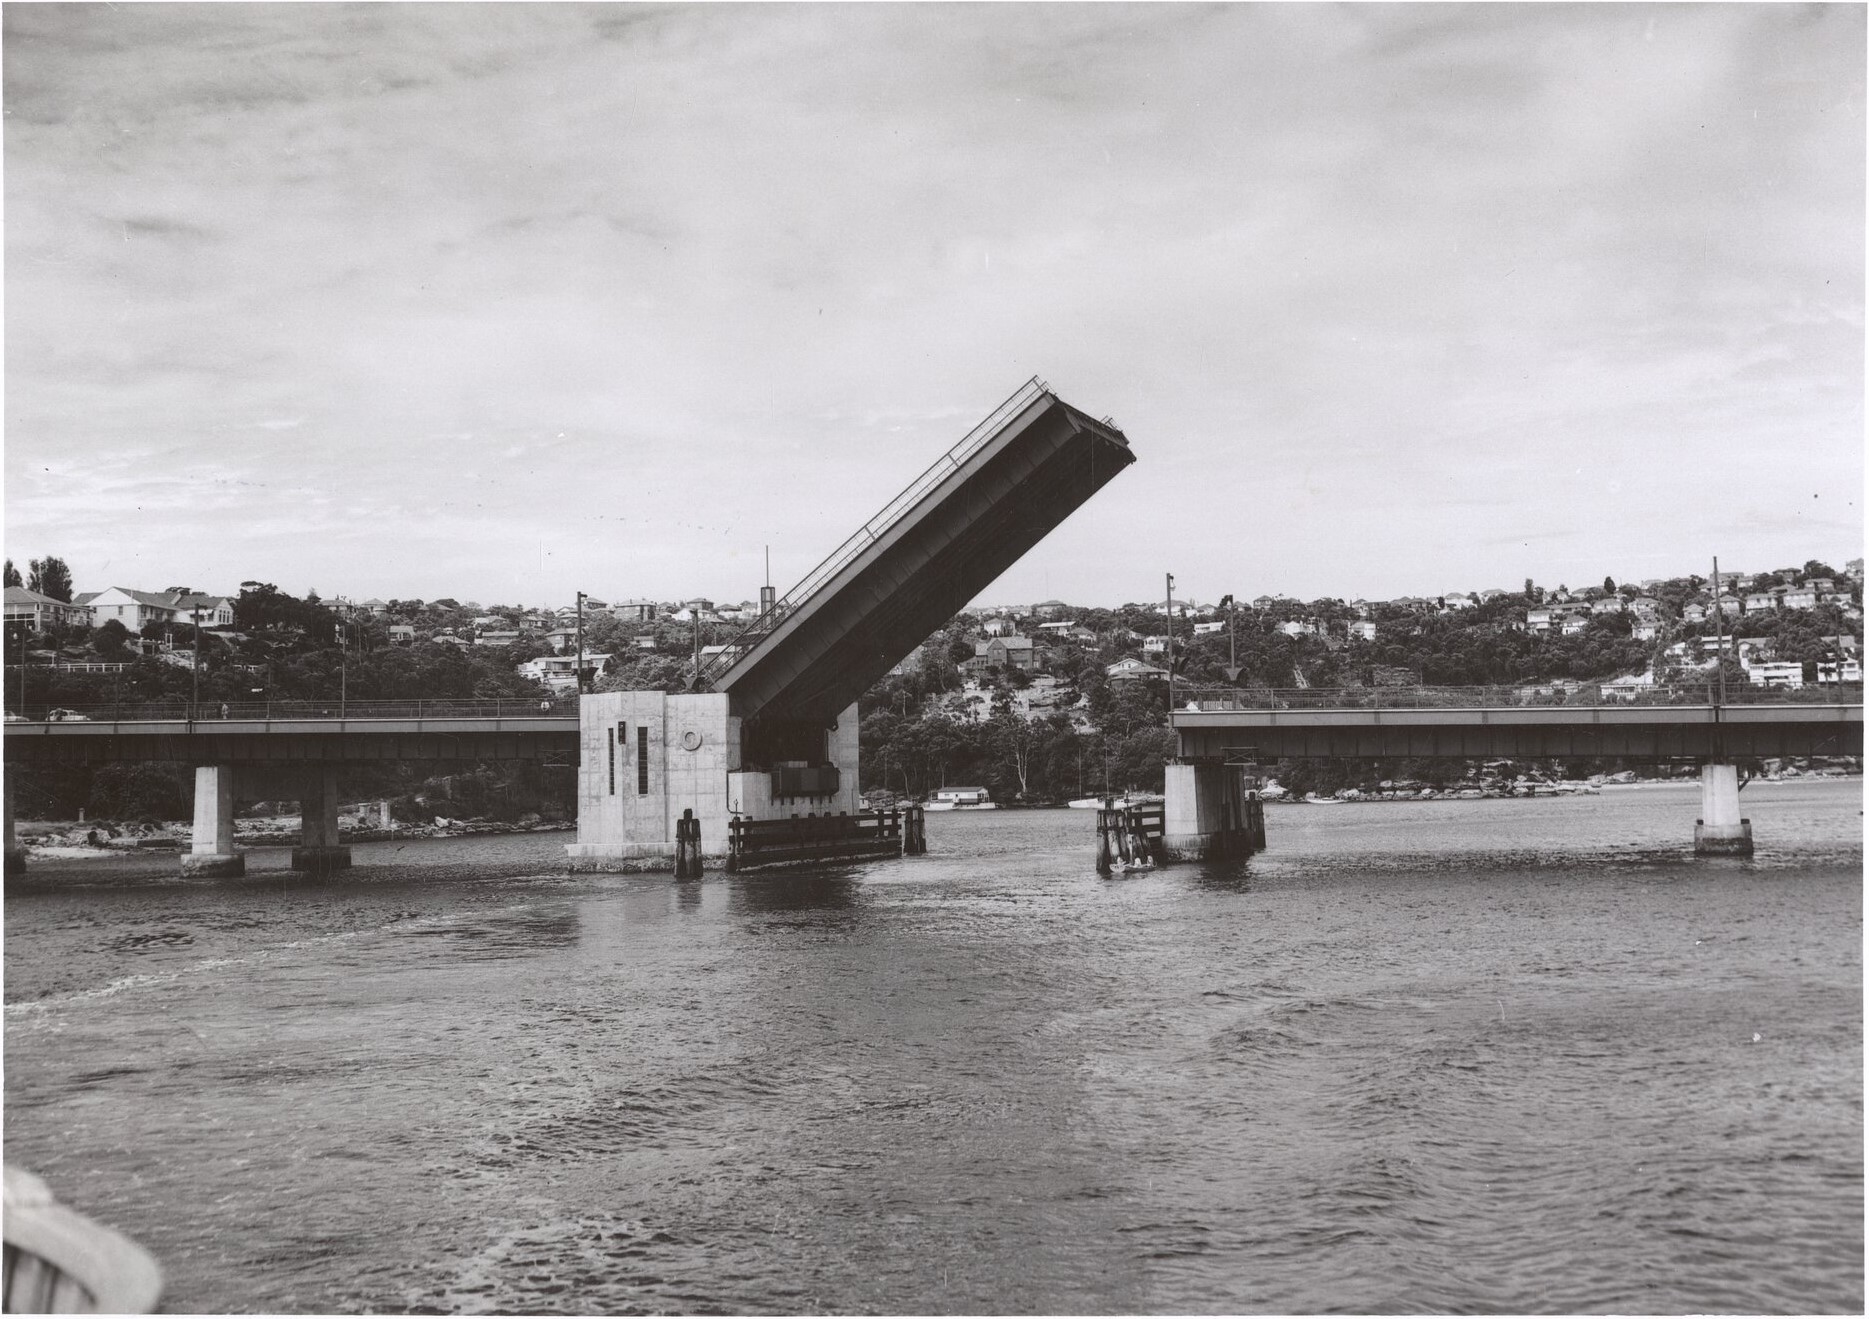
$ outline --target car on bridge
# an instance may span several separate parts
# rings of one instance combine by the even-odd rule
[[[90,722],[89,716],[67,708],[53,708],[48,712],[47,719],[51,722]]]

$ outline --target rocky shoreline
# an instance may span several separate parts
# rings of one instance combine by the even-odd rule
[[[187,821],[146,821],[17,822],[16,836],[30,858],[46,859],[92,857],[166,850],[186,850],[191,843],[192,825]],[[575,823],[529,815],[512,822],[483,819],[441,819],[429,824],[394,822],[389,829],[341,823],[340,838],[344,844],[400,840],[445,838],[575,830]],[[245,817],[235,822],[235,840],[246,847],[295,846],[300,842],[300,824],[298,816]]]

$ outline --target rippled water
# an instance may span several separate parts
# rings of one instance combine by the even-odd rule
[[[284,851],[256,853],[247,880],[180,884],[173,857],[42,864],[6,906],[6,1157],[39,1171],[66,1200],[142,1239],[164,1262],[176,1311],[1158,1312],[1163,1311],[1862,1311],[1863,1283],[1861,784],[1754,785],[1742,798],[1761,843],[1756,862],[1691,860],[1695,791],[1663,788],[1578,799],[1292,807],[1268,813],[1272,850],[1246,863],[1098,879],[1085,811],[931,816],[930,855],[818,874],[705,880],[561,875],[562,835],[356,847],[357,869],[335,884],[287,875]]]

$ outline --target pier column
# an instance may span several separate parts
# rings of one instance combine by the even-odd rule
[[[195,769],[194,807],[190,850],[181,857],[181,871],[183,875],[209,877],[237,877],[245,874],[244,856],[236,851],[234,840],[235,791],[234,786],[235,768],[229,765],[201,765]]]
[[[293,850],[290,868],[319,875],[351,866],[350,848],[340,844],[337,775],[335,767],[320,766],[305,771],[300,789],[301,823],[301,843]]]
[[[4,804],[4,875],[11,876],[24,874],[26,867],[26,851],[17,839],[12,796],[12,779],[10,774],[5,777],[3,788]]]
[[[1245,854],[1245,806],[1238,772],[1220,763],[1171,763],[1165,767],[1164,848],[1170,860],[1205,860]]]
[[[1750,820],[1740,816],[1736,765],[1728,763],[1707,763],[1702,766],[1702,816],[1695,824],[1695,851],[1697,855],[1751,856],[1754,850]]]

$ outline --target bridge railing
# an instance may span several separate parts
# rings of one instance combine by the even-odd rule
[[[696,687],[704,688],[730,670],[739,658],[777,629],[787,616],[801,606],[898,521],[929,495],[936,487],[992,438],[1005,424],[1050,389],[1035,375],[1003,402],[787,592],[732,639],[726,650],[703,663],[696,676]]]
[[[207,724],[229,721],[266,721],[320,719],[486,719],[548,716],[577,717],[579,708],[576,694],[548,698],[537,697],[395,700],[283,700],[226,702],[121,702],[75,706],[35,705],[24,710],[8,709],[8,720],[104,722],[140,721],[190,721]]]
[[[1715,705],[1716,693],[1705,683],[1622,686],[1611,683],[1525,683],[1508,685],[1300,688],[1177,686],[1174,699],[1175,712],[1323,709],[1418,709],[1642,705]],[[1861,683],[1810,684],[1798,689],[1730,684],[1716,702],[1723,705],[1862,704],[1864,687]]]

